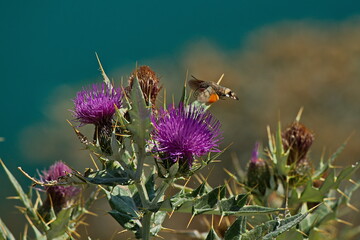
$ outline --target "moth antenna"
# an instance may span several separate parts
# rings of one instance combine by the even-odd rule
[[[199,79],[192,75],[190,76],[196,80],[200,80]]]

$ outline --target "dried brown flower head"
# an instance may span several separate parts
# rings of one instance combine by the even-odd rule
[[[308,152],[314,140],[314,134],[302,124],[298,122],[293,122],[282,134],[282,140],[285,152],[290,149],[287,164],[290,165],[294,163],[298,163],[305,160]]]
[[[129,78],[129,86],[127,89],[128,93],[132,89],[135,77],[136,78],[137,77],[145,99],[147,106],[150,102],[153,106],[155,104],[156,98],[162,87],[159,84],[159,78],[157,77],[155,72],[148,66],[141,66],[133,72]]]

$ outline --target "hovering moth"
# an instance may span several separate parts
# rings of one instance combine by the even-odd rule
[[[226,87],[224,87],[214,82],[210,81],[206,81],[200,80],[192,76],[193,79],[190,79],[188,82],[191,89],[194,90],[194,96],[199,102],[207,104],[211,104],[219,100],[220,99],[224,99],[227,97],[232,99],[239,100],[239,99],[234,92],[230,89]]]

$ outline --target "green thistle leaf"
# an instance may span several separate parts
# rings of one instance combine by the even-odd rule
[[[239,211],[246,203],[248,194],[240,194],[240,195],[232,196],[230,198],[223,200],[220,202],[219,203],[220,213],[221,211],[222,215],[232,215],[230,214]]]
[[[188,73],[187,71],[186,77],[184,83],[183,89],[182,91],[182,95],[180,101],[180,103],[184,103],[182,104],[187,105],[189,101],[189,97],[190,98],[187,94],[186,86],[187,86]]]
[[[149,199],[149,201],[153,200],[153,199],[155,196],[155,172],[148,177],[148,178],[145,184],[145,186]],[[141,200],[138,191],[136,191],[133,195],[134,203],[135,201],[136,206],[142,206]],[[153,210],[157,210],[155,209],[150,209]]]
[[[135,218],[133,218],[127,214],[116,210],[112,210],[108,212],[120,225],[126,229],[130,230],[130,231],[134,232],[137,238],[140,238],[141,234],[140,230],[141,228],[141,223],[139,219]]]
[[[211,228],[205,240],[220,240],[220,239],[217,235],[213,228]]]
[[[347,141],[345,141],[330,157],[326,163],[323,162],[323,158],[320,159],[319,169],[314,173],[313,178],[316,179],[320,177],[327,171],[330,166],[334,161],[341,153],[345,148],[347,144]]]
[[[336,200],[330,200],[326,201],[326,204],[323,204],[317,207],[313,212],[308,215],[310,216],[300,223],[300,230],[306,234],[309,235],[312,230],[327,222],[327,221],[336,219],[339,208],[344,205],[349,203],[351,197],[353,192],[357,190],[360,186],[360,184],[358,183],[353,185],[345,190],[345,193],[347,197],[343,196]],[[307,211],[307,209],[306,204],[303,204],[303,211]]]
[[[334,186],[336,180],[335,177],[335,169],[331,169],[330,168],[329,173],[321,187],[320,186],[320,191],[323,195],[328,193],[328,192],[332,187],[333,186]]]
[[[247,217],[241,216],[239,217],[238,217],[236,221],[229,227],[225,233],[224,240],[239,240],[241,239],[241,235],[246,232],[246,225]]]
[[[28,214],[30,218],[29,220],[35,232],[36,231],[38,231],[37,227],[45,231],[49,229],[49,228],[46,223],[39,218],[37,213],[32,203],[30,198],[28,196],[23,190],[21,186],[16,179],[8,169],[5,165],[1,159],[0,158],[0,163],[4,169],[9,179],[16,191],[21,201],[24,205],[26,209],[26,214]],[[41,235],[39,231],[39,236]],[[34,223],[32,222],[30,221],[34,221]]]
[[[12,234],[5,224],[0,217],[0,239],[13,240],[15,240],[14,236]]]
[[[226,187],[224,186],[219,186],[207,194],[196,200],[195,201],[193,206],[192,213],[193,215],[197,215],[205,212],[213,210],[214,207],[218,202],[219,201],[225,197],[226,191]]]
[[[193,197],[197,197],[202,196],[208,193],[212,190],[210,186],[205,182],[201,184],[200,183],[199,187],[198,187],[193,191],[189,194],[188,195],[188,196]]]
[[[135,141],[141,148],[145,146],[146,141],[149,137],[151,126],[150,118],[151,112],[151,108],[147,107],[140,85],[137,78],[135,78],[132,90],[131,91],[131,95],[132,107],[129,111],[131,122],[127,127],[132,133]]]
[[[360,164],[356,163],[356,164],[345,168],[341,170],[337,177],[335,175],[335,169],[330,169],[329,173],[324,182],[321,186],[320,188],[315,188],[310,180],[309,182],[308,182],[304,190],[301,195],[300,200],[300,201],[305,202],[322,202],[322,201],[326,196],[327,198],[328,192],[332,189],[337,189],[342,182],[350,178],[360,166]]]
[[[291,229],[281,234],[277,237],[276,236],[276,240],[302,240],[306,239],[304,235],[299,232],[295,229]]]
[[[353,165],[347,167],[341,170],[341,171],[338,175],[336,179],[335,184],[331,187],[334,189],[338,188],[341,182],[345,180],[347,180],[359,169],[360,165],[358,162]]]
[[[177,212],[197,214],[203,213],[204,214],[211,214],[229,216],[227,215],[244,216],[262,214],[276,213],[283,209],[265,207],[253,205],[243,206],[246,204],[247,194],[242,194],[228,198],[225,198],[225,187],[223,186],[216,188],[209,192],[207,191],[204,183],[190,193],[185,193],[185,191],[181,191],[171,198],[159,203],[159,210],[164,211],[171,212],[175,210]]]
[[[300,198],[301,201],[306,202],[320,202],[322,201],[324,196],[319,190],[319,189],[314,187],[311,181],[309,181],[306,186]]]
[[[69,238],[69,236],[67,233],[71,215],[72,213],[72,208],[68,208],[62,210],[57,214],[56,219],[54,222],[52,222],[50,226],[50,230],[46,232],[47,239],[61,240],[65,240]]]
[[[140,236],[141,223],[140,220],[140,214],[137,208],[129,190],[125,188],[120,186],[116,186],[110,191],[105,191],[109,202],[112,209],[109,213],[120,225],[126,229],[133,231],[137,235],[135,236]]]
[[[248,205],[241,208],[237,211],[224,211],[223,214],[227,216],[227,215],[242,216],[252,216],[260,214],[266,214],[277,213],[283,209],[266,207],[254,205]]]
[[[0,163],[4,169],[10,181],[14,187],[20,199],[24,205],[27,209],[33,209],[33,207],[32,203],[30,199],[27,195],[23,190],[21,186],[16,179],[8,169],[5,165],[1,159],[0,158]]]
[[[159,231],[160,231],[162,227],[162,223],[163,223],[167,215],[167,212],[159,211],[154,214],[153,213],[152,220],[153,226],[150,231],[153,236],[156,236]]]
[[[118,186],[117,186],[113,188],[111,192],[105,190],[106,192],[107,197],[111,206],[113,210],[118,210],[116,211],[122,212],[129,215],[131,217],[137,218],[139,217],[138,210],[132,197],[130,192],[124,187]]]
[[[85,180],[93,184],[108,185],[108,186],[123,185],[128,185],[132,183],[133,182],[129,175],[127,174],[117,162],[110,162],[105,170],[97,171],[89,173],[86,177],[83,177]]]
[[[308,214],[309,213],[304,213],[306,214],[298,214],[294,216],[285,219],[279,220],[271,220],[267,222],[257,226],[253,229],[245,233],[241,236],[241,240],[253,240],[257,239],[268,240],[276,238],[276,237],[295,226],[303,220]]]
[[[280,175],[285,176],[289,173],[290,169],[288,165],[287,166],[287,161],[289,153],[284,151],[282,140],[281,129],[281,124],[282,123],[278,122],[278,127],[276,133],[275,141],[276,147],[276,151],[274,155],[276,158],[276,167]]]

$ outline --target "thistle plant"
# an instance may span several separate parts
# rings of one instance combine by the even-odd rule
[[[20,168],[23,173],[33,181],[37,198],[34,205],[31,200],[31,196],[25,193],[12,175],[2,163],[24,206],[22,211],[31,225],[37,239],[64,239],[77,238],[76,229],[100,191],[105,195],[109,203],[108,214],[126,230],[134,233],[134,238],[145,240],[160,236],[166,216],[176,212],[189,213],[189,225],[195,215],[217,215],[220,223],[226,219],[227,227],[222,231],[213,224],[209,227],[209,232],[196,235],[198,239],[218,239],[235,240],[288,238],[295,239],[317,239],[315,231],[332,219],[339,219],[339,207],[346,205],[355,209],[349,202],[352,194],[360,185],[354,181],[351,187],[340,191],[340,184],[349,179],[357,169],[358,165],[351,166],[336,172],[331,164],[341,151],[343,146],[325,162],[321,158],[319,168],[312,167],[316,164],[310,162],[309,150],[314,139],[313,133],[299,122],[300,117],[282,133],[280,123],[274,136],[268,127],[269,139],[268,147],[262,149],[258,143],[254,149],[245,175],[242,171],[227,171],[231,178],[223,185],[212,187],[203,178],[199,186],[192,188],[185,185],[193,176],[201,178],[200,170],[217,160],[223,152],[220,145],[223,140],[220,121],[210,112],[209,105],[192,99],[184,85],[180,102],[164,103],[162,108],[156,105],[156,100],[161,88],[159,78],[148,66],[142,66],[134,70],[130,77],[128,87],[111,83],[100,64],[104,81],[79,91],[73,100],[74,106],[72,110],[75,126],[69,122],[80,141],[97,159],[94,169],[89,167],[83,172],[71,168],[59,161],[37,179],[30,176]],[[92,139],[81,133],[81,126],[92,123],[95,127]],[[6,239],[15,239],[8,228],[0,221],[0,236]],[[84,188],[92,189],[84,202],[82,192]],[[177,191],[168,192],[169,186]]]

